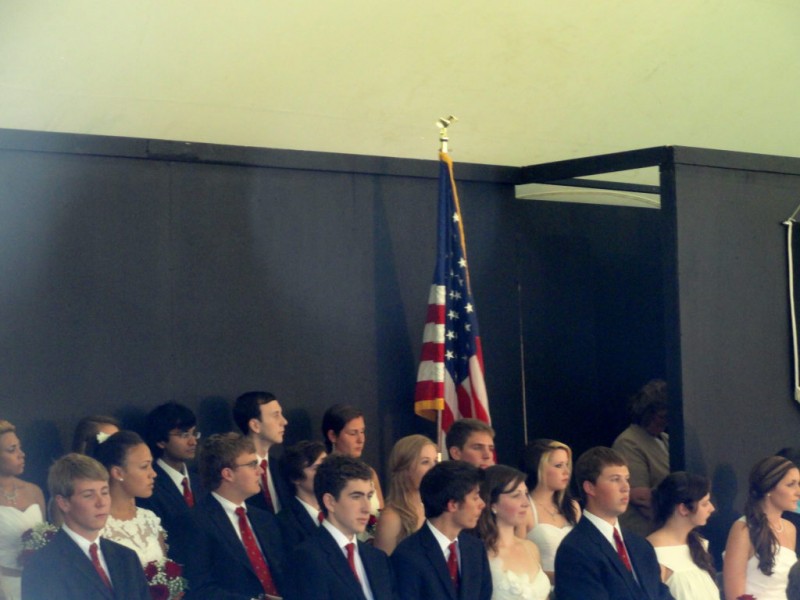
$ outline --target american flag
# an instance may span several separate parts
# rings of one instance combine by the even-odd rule
[[[415,392],[415,414],[435,421],[437,411],[442,411],[442,432],[447,432],[451,424],[458,419],[468,417],[491,423],[484,379],[484,365],[475,307],[470,284],[463,227],[453,172],[453,164],[449,154],[442,152],[440,156],[437,261],[429,297],[426,323],[423,338],[423,344]]]

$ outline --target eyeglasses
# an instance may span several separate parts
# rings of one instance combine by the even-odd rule
[[[235,464],[232,468],[248,467],[254,470],[259,468],[260,465],[258,460],[255,460],[250,462],[242,464]]]
[[[198,431],[184,431],[177,433],[171,433],[168,435],[177,437],[183,440],[188,440],[193,437],[195,440],[199,440],[202,434]]]

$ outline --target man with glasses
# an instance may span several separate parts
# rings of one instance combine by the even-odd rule
[[[183,548],[180,537],[186,533],[182,528],[189,511],[200,495],[197,478],[188,467],[188,462],[194,460],[200,434],[197,430],[197,420],[195,414],[187,407],[178,403],[170,402],[158,406],[147,415],[145,437],[155,460],[153,466],[156,476],[153,494],[150,498],[136,498],[137,505],[153,511],[160,517],[162,525],[167,532],[171,546]],[[176,551],[171,552],[172,557],[179,562],[185,562],[186,557],[174,555]]]
[[[260,489],[261,468],[252,441],[238,433],[213,434],[202,443],[198,461],[201,483],[210,493],[201,498],[193,510],[191,530],[191,555],[185,566],[190,590],[186,600],[232,598],[279,597],[285,595],[287,586],[283,569],[284,559],[280,531],[274,516],[266,511],[247,506],[244,501]]]

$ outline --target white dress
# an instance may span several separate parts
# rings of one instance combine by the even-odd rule
[[[689,546],[685,545],[655,547],[658,563],[673,572],[666,583],[675,600],[718,600],[720,596],[720,591],[709,573],[699,567],[692,561]]]
[[[137,554],[143,566],[152,561],[164,558],[164,554],[160,541],[160,536],[165,536],[160,519],[156,514],[147,509],[137,507],[136,516],[132,519],[123,521],[109,516],[106,525],[101,533],[101,536],[134,550]]]
[[[758,569],[758,558],[754,555],[747,561],[746,570],[745,593],[754,595],[758,600],[787,600],[786,590],[789,570],[798,559],[794,551],[780,545],[775,556],[775,563],[772,576],[767,576]]]
[[[562,527],[558,527],[552,524],[543,523],[539,523],[538,514],[535,507],[535,503],[531,500],[530,504],[533,514],[535,525],[527,534],[527,538],[536,544],[540,551],[542,568],[546,571],[550,572],[554,572],[554,564],[556,552],[560,544],[569,532],[573,529],[574,525],[568,524]]]
[[[503,568],[502,559],[497,557],[489,559],[493,587],[492,600],[548,600],[551,589],[550,582],[542,567],[531,581],[529,573],[519,574]]]
[[[44,520],[40,506],[34,502],[23,511],[14,507],[0,506],[0,566],[11,569],[19,570],[20,566],[17,559],[21,551],[21,534]],[[0,587],[7,600],[19,600],[21,596],[21,577],[0,575]]]

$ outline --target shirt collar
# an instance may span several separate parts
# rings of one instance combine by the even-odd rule
[[[443,553],[447,556],[449,553],[449,548],[450,544],[459,539],[451,540],[439,530],[428,520],[426,520],[426,523],[441,549]]]
[[[158,458],[156,462],[177,486],[182,489],[182,480],[185,478],[189,479],[188,474],[188,470],[184,463],[184,472],[180,472],[165,462],[162,458]]]
[[[325,519],[322,524],[333,537],[339,547],[343,548],[350,543],[354,543],[357,551],[358,544],[356,542],[356,536],[354,536],[350,539],[334,525],[329,520]]]

